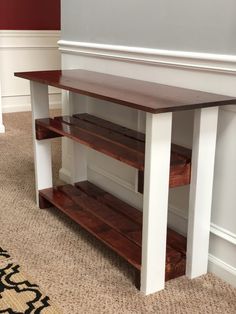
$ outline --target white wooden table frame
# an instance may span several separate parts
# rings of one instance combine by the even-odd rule
[[[146,113],[146,142],[144,188],[143,215],[142,263],[141,272],[141,291],[146,295],[162,290],[165,285],[165,267],[168,202],[171,144],[172,113],[166,113],[156,114]],[[218,114],[218,107],[210,107],[212,108],[199,109],[195,111],[193,143],[192,168],[189,209],[187,260],[186,274],[190,279],[201,275],[207,273],[211,209],[216,141]],[[48,86],[31,81],[32,112],[35,160],[36,188],[36,195],[38,195],[38,190],[52,187],[51,147],[50,140],[37,141],[35,138],[35,119],[49,117]]]
[[[165,285],[165,266],[168,202],[170,159],[172,113],[152,114],[148,113],[146,119],[146,141],[145,164],[144,189],[143,220],[142,258],[141,281],[141,291],[146,295],[162,290]],[[191,279],[206,273],[208,265],[208,255],[213,184],[218,115],[218,107],[213,107],[195,110],[193,140],[192,163],[189,209],[187,248],[187,260],[186,275]]]

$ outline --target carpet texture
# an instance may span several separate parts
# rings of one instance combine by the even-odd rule
[[[63,310],[65,314],[113,313],[118,314],[144,313],[179,314],[211,313],[218,314],[227,313],[236,314],[236,289],[210,274],[191,281],[184,277],[167,282],[165,290],[147,297],[143,296],[133,285],[134,273],[130,266],[78,226],[56,209],[42,210],[38,209],[35,204],[34,175],[31,129],[31,118],[30,113],[4,114],[4,121],[6,128],[6,135],[0,135],[0,231],[1,245],[11,253],[24,269],[42,288],[50,297],[53,303]],[[53,157],[55,180],[58,181],[57,175],[60,164],[60,139],[55,139],[53,143]]]

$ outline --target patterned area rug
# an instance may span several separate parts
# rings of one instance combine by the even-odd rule
[[[29,281],[21,270],[21,267],[14,262],[8,252],[0,247],[0,313],[11,314],[27,314],[31,313],[38,314],[58,314],[62,312],[55,308],[51,303],[49,297],[43,294],[40,290],[38,285],[33,284],[31,280]]]

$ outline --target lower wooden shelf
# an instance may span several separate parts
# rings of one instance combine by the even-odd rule
[[[82,227],[97,238],[132,265],[137,270],[138,278],[141,267],[141,253],[142,231],[142,213],[138,210],[89,182],[85,181],[75,184],[75,186],[69,185],[65,185],[42,190],[39,191],[40,208],[46,208],[53,205],[63,212]],[[172,230],[168,229],[167,236],[166,274],[166,280],[172,279],[185,274],[186,258],[186,239],[182,236]]]

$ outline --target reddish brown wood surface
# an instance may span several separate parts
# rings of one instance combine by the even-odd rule
[[[91,135],[91,133],[81,129],[74,125],[70,125],[66,123],[60,121],[56,119],[40,119],[36,120],[36,126],[40,126],[46,130],[47,129],[61,135],[72,139],[111,157],[127,164],[138,169],[143,170],[143,155],[137,153],[133,150],[128,149],[130,148],[123,147],[114,142],[113,144],[110,140],[106,140],[100,137],[96,133]],[[41,134],[36,132],[36,138],[39,140],[50,138],[46,136],[44,138],[40,135],[44,133],[42,131]]]
[[[181,88],[122,77],[79,69],[77,70],[63,70],[47,71],[27,72],[15,73],[15,76],[53,86],[92,97],[117,103],[126,106],[153,113],[170,112],[184,110],[190,110],[198,108],[235,104],[236,100],[231,97],[224,96],[193,90]]]
[[[50,203],[62,211],[68,216],[82,227],[117,253],[137,269],[136,279],[139,283],[139,273],[141,266],[141,248],[142,226],[142,213],[133,207],[120,200],[107,192],[86,181],[75,184],[77,186],[68,185],[56,187],[39,191],[41,207],[47,207]],[[168,229],[167,243],[166,270],[166,280],[178,277],[185,273],[186,256],[186,239],[172,230]]]
[[[57,188],[77,205],[82,209],[89,212],[109,226],[120,233],[125,234],[127,238],[131,240],[137,244],[137,245],[141,246],[141,232],[140,225],[136,223],[122,214],[117,211],[111,209],[104,204],[99,202],[95,199],[90,197],[82,191],[76,188],[72,188],[71,186],[63,186]]]
[[[63,135],[56,133],[58,132],[54,132],[45,127],[40,125],[41,124],[37,124],[35,125],[36,133],[36,138],[40,140],[41,139],[48,139],[53,138],[60,137]]]
[[[191,172],[191,163],[189,162],[185,163],[181,160],[178,165],[177,161],[175,164],[171,163],[170,170],[170,176],[169,187],[172,188],[180,186],[182,186],[190,184]],[[138,176],[138,191],[139,193],[143,193],[144,183],[144,173],[143,171],[139,171]]]
[[[82,227],[117,253],[137,269],[140,269],[141,259],[141,254],[140,247],[123,235],[112,228],[90,212],[84,209],[75,202],[59,188],[46,189],[39,191],[39,195],[44,198],[52,204],[63,212]],[[73,195],[75,187],[67,185],[71,190],[71,195]]]
[[[84,182],[75,183],[75,186],[79,188],[82,191],[91,197],[97,200],[101,203],[104,204],[109,207],[113,210],[115,210],[121,213],[140,225],[141,227],[142,223],[142,215],[141,211],[140,211],[126,203],[109,193],[88,181],[82,181]]]
[[[91,115],[87,113],[82,113],[80,114],[74,114],[73,116],[81,120],[86,121],[95,125],[102,126],[107,129],[118,133],[123,135],[127,137],[142,141],[143,143],[145,140],[145,134],[136,131],[122,126],[111,122],[101,118]]]
[[[66,136],[105,154],[140,170],[139,173],[138,189],[141,194],[143,191],[143,175],[145,152],[145,136],[144,134],[121,126],[88,114],[79,114],[72,117],[67,116],[57,117],[53,119],[42,119],[36,120],[36,138],[40,140],[53,137],[53,135],[58,136]],[[191,150],[174,144],[172,144],[171,153],[170,187],[175,187],[189,184],[190,180],[191,160]]]
[[[81,182],[75,183],[75,186],[88,195],[88,196],[97,200],[101,203],[106,205],[114,211],[117,211],[128,218],[133,221],[140,226],[140,234],[142,231],[142,212],[111,194],[102,189],[88,181]],[[186,254],[186,238],[181,235],[173,230],[168,228],[167,237],[167,241],[168,245],[184,255]],[[137,243],[141,246],[141,242]],[[139,237],[141,240],[141,235]]]

